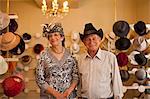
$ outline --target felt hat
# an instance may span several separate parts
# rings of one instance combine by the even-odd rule
[[[24,41],[25,42],[29,42],[31,39],[31,35],[27,33],[24,33],[22,36],[22,37]]]
[[[5,78],[3,82],[2,83],[2,87],[4,91],[4,94],[9,97],[13,97],[17,95],[21,92],[22,92],[25,87],[25,83],[24,82],[20,77],[16,76],[11,76],[6,78]]]
[[[126,81],[130,78],[130,75],[128,71],[126,70],[120,70],[121,79],[124,83]]]
[[[123,66],[124,66],[128,64],[128,55],[127,57],[126,53],[122,52],[120,53],[116,56],[117,58],[118,65],[122,67]]]
[[[95,27],[94,27],[92,23],[87,23],[86,25],[85,23],[84,34],[80,34],[79,32],[80,38],[83,42],[83,39],[87,36],[91,34],[97,34],[100,38],[101,36],[101,40],[103,37],[103,33],[102,29],[100,29],[97,31]]]
[[[115,43],[116,49],[121,50],[126,50],[130,47],[131,43],[129,39],[127,38],[119,38],[118,41],[117,39]]]
[[[14,48],[8,51],[12,54],[15,55],[21,55],[25,50],[25,43],[21,37],[19,35],[20,39],[20,43]]]
[[[146,30],[146,26],[144,22],[143,21],[139,21],[135,24],[134,25],[134,29],[137,34],[141,36],[147,34]]]
[[[8,70],[8,65],[4,58],[0,55],[0,75],[1,75],[7,72]]]
[[[15,34],[11,32],[8,32],[2,35],[0,35],[0,43],[1,41],[0,46],[0,50],[6,51],[10,50],[14,48],[20,43],[20,39],[19,35]]]
[[[23,65],[29,65],[31,63],[32,59],[33,58],[29,55],[25,55],[21,57],[20,60]]]
[[[9,31],[14,33],[18,28],[18,24],[15,19],[10,19],[9,27]]]
[[[116,36],[122,37],[126,37],[130,30],[129,24],[125,21],[120,20],[120,21],[115,22],[113,26],[113,32],[114,32]]]
[[[33,48],[34,53],[39,54],[40,54],[41,51],[44,50],[44,46],[41,44],[36,44]]]
[[[3,30],[4,29],[9,25],[10,21],[9,15],[5,13],[1,12],[0,13],[0,30]]]
[[[138,69],[135,73],[135,77],[136,75],[137,80],[144,80],[146,77],[146,71],[142,68],[140,69]]]
[[[131,64],[133,65],[137,65],[139,64],[135,61],[135,57],[133,57],[137,54],[139,54],[141,53],[137,51],[133,51],[128,55],[128,59],[129,59]]]
[[[138,64],[143,66],[146,65],[147,61],[147,59],[144,54],[145,53],[140,52],[139,54],[135,54],[134,57],[135,60]]]

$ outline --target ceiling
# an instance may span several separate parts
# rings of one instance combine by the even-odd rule
[[[78,8],[79,6],[79,0],[68,0],[69,6],[69,7],[75,9],[73,8]],[[34,0],[38,6],[39,7],[43,6],[42,5],[42,1],[44,0]],[[50,7],[51,7],[51,1],[53,0],[46,0],[47,6]],[[62,3],[67,0],[58,0],[60,6],[62,6]]]

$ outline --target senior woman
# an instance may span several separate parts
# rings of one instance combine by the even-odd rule
[[[78,83],[78,78],[79,80],[78,74],[78,70],[76,61],[69,52],[64,46],[64,39],[65,41],[63,29],[60,23],[56,23],[52,25],[51,25],[49,29],[49,30],[45,32],[47,39],[48,39],[51,46],[40,53],[40,57],[38,61],[38,64],[36,70],[36,81],[40,89],[40,98],[43,99],[71,99],[75,98],[75,88]]]

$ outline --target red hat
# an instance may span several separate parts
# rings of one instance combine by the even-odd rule
[[[16,76],[11,76],[7,78],[2,82],[3,91],[4,89],[4,94],[9,97],[13,97],[19,94],[25,87],[25,83],[24,82],[20,77]]]
[[[117,61],[119,66],[124,66],[128,64],[128,58],[126,54],[127,53],[122,52],[118,54],[117,57]]]

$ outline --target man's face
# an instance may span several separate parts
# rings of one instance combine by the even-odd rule
[[[87,49],[87,50],[92,51],[97,51],[99,49],[101,41],[101,38],[96,34],[91,34],[89,35],[83,39],[83,42]]]

